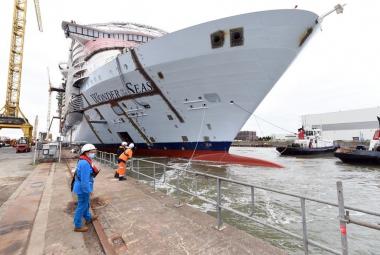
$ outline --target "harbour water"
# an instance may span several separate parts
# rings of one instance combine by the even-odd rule
[[[314,158],[290,157],[280,157],[274,148],[231,147],[230,153],[261,158],[273,161],[283,165],[284,169],[274,169],[258,167],[249,167],[233,165],[208,165],[192,163],[188,169],[194,170],[246,182],[257,185],[337,203],[337,197],[336,182],[340,180],[343,182],[345,205],[380,212],[380,168],[365,166],[354,166],[341,163],[338,159],[332,156]],[[256,190],[254,215],[268,223],[275,225],[298,234],[302,236],[302,230],[300,200],[297,198],[285,196],[261,190]],[[311,240],[317,241],[328,247],[340,250],[341,244],[337,208],[308,201],[306,204],[308,235]],[[250,220],[229,212],[223,211],[223,220],[228,223],[246,231],[286,250],[291,254],[303,254],[302,242],[289,237],[269,228],[254,223]],[[349,224],[347,228],[349,250],[349,254],[380,254],[380,231]],[[250,188],[232,184],[222,184],[222,204],[229,207],[245,212],[251,212],[251,197]],[[216,194],[215,181],[198,178],[197,189],[200,195],[214,199]],[[183,196],[182,199],[192,206],[196,207],[212,215],[216,212],[214,205],[207,203],[193,197]],[[349,214],[356,219],[373,223],[380,224],[380,218],[352,212]],[[188,189],[193,189],[193,178],[185,178],[180,184]],[[330,254],[310,246],[309,250],[314,254]],[[186,162],[169,162],[169,164],[177,166],[186,165]],[[168,174],[170,182],[175,183],[175,176]]]

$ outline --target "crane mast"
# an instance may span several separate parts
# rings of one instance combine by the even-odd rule
[[[6,103],[0,111],[0,128],[22,128],[25,137],[31,138],[33,128],[28,121],[20,109],[19,105],[20,97],[21,80],[23,57],[23,52],[25,32],[27,5],[27,0],[15,0],[14,3],[10,53],[8,72],[7,88],[6,93]],[[42,33],[42,25],[38,0],[34,0],[39,29]]]

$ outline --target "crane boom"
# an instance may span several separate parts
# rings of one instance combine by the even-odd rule
[[[27,7],[27,0],[14,0],[13,20],[12,24],[11,43],[8,73],[6,100],[4,107],[0,109],[0,128],[21,128],[23,131],[25,136],[31,138],[33,128],[20,110],[19,103],[20,99],[21,77],[22,73],[23,53],[25,31]],[[38,25],[41,32],[42,30],[42,25],[39,4],[39,0],[34,0]]]
[[[12,29],[11,39],[10,60],[9,58],[8,76],[6,98],[6,102],[4,108],[4,115],[8,117],[19,117],[19,103],[21,80],[22,67],[23,53],[24,39],[26,19],[27,4],[27,0],[15,0]]]
[[[43,32],[42,22],[40,9],[39,0],[34,0],[35,9],[37,21],[40,33],[41,32]]]

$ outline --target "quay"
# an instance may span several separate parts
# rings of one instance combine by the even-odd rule
[[[7,200],[0,206],[0,254],[124,254],[286,254],[286,252],[229,225],[224,224],[225,228],[221,231],[215,228],[215,218],[186,205],[178,207],[175,199],[159,191],[153,192],[152,188],[129,177],[126,182],[119,182],[113,178],[113,169],[105,165],[101,166],[102,170],[95,182],[95,189],[92,200],[93,209],[99,217],[95,223],[101,227],[101,234],[96,227],[84,234],[73,232],[72,216],[74,205],[69,185],[71,180],[70,170],[74,167],[76,160],[63,158],[61,163],[44,163],[34,166],[27,177]],[[13,154],[13,148],[1,148],[2,155]],[[108,250],[104,250],[104,242],[108,244]],[[23,155],[29,155],[31,161],[32,153]],[[7,162],[11,163],[11,156]],[[18,165],[12,164],[13,168]]]

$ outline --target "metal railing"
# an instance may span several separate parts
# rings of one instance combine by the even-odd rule
[[[358,212],[373,216],[380,217],[380,213],[344,205],[343,190],[342,181],[337,181],[337,191],[338,203],[331,202],[274,189],[261,186],[245,182],[238,181],[218,176],[173,166],[169,166],[165,164],[144,159],[134,158],[129,161],[128,171],[137,174],[137,179],[140,180],[142,176],[152,180],[154,192],[156,191],[157,181],[161,180],[167,187],[174,188],[178,195],[181,192],[189,195],[194,196],[203,201],[212,204],[216,207],[217,229],[222,231],[223,227],[222,209],[228,211],[257,223],[275,230],[292,237],[303,241],[303,248],[305,255],[309,254],[309,245],[311,245],[333,254],[341,254],[348,255],[347,233],[346,224],[354,224],[368,228],[380,230],[380,225],[356,220],[349,215],[350,211]],[[302,235],[297,234],[290,231],[263,221],[258,218],[253,216],[253,211],[255,207],[255,190],[263,190],[291,197],[298,198],[300,202],[302,225]],[[309,239],[307,230],[306,211],[306,201],[309,201],[326,205],[337,207],[339,212],[338,216],[341,241],[341,251],[328,247],[318,242]],[[251,213],[248,214],[230,207],[222,205],[222,191],[221,187],[223,182],[235,184],[250,188],[251,198]],[[216,200],[209,199],[199,195],[197,187],[197,176],[201,176],[216,180]],[[183,189],[179,186],[181,173],[193,175],[195,182],[195,192]],[[115,154],[99,151],[97,155],[97,160],[104,164],[115,166],[117,165],[117,155]],[[169,170],[174,170],[176,178],[175,185],[170,184],[167,180],[166,175]],[[162,171],[159,179],[157,179],[157,165],[161,167]],[[144,169],[152,171],[152,176],[143,172]],[[178,206],[182,205],[180,197],[178,200]],[[142,163],[152,166],[141,166]]]

